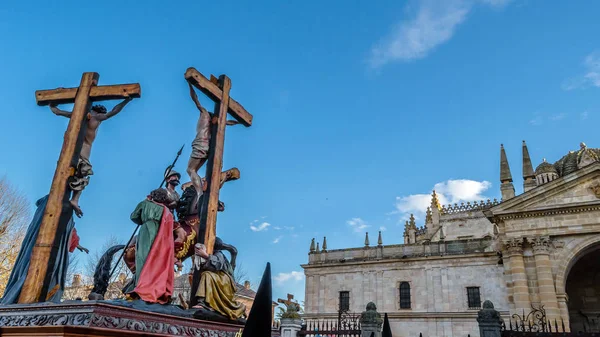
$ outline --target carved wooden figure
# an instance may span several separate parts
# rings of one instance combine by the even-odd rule
[[[225,75],[221,75],[218,80],[213,75],[210,81],[194,68],[188,68],[185,74],[185,78],[190,84],[194,86],[205,94],[215,102],[213,122],[211,126],[211,133],[206,174],[208,198],[204,198],[201,206],[200,222],[205,224],[206,228],[204,243],[208,254],[212,253],[216,235],[216,225],[221,177],[221,173],[223,164],[223,156],[225,133],[225,128],[227,124],[227,115],[229,114],[239,122],[247,127],[251,126],[253,116],[244,109],[241,104],[229,97],[229,92],[231,88],[231,80]]]
[[[74,103],[57,166],[52,182],[47,205],[45,210],[37,239],[33,250],[26,280],[19,297],[19,303],[27,303],[42,302],[46,300],[48,290],[51,262],[55,260],[58,249],[58,243],[55,239],[60,231],[64,231],[74,209],[70,202],[71,189],[69,187],[69,179],[74,175],[79,159],[86,132],[88,116],[92,102],[116,99],[138,98],[141,94],[140,84],[133,84],[97,86],[99,74],[94,72],[83,73],[79,88],[62,88],[36,91],[35,96],[39,106],[67,103]]]

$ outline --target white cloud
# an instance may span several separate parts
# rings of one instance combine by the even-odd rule
[[[284,236],[278,236],[278,237],[274,239],[272,243],[275,244],[279,243],[280,241],[283,237]]]
[[[580,118],[583,120],[586,120],[589,116],[589,112],[587,111],[585,111],[580,114]]]
[[[513,0],[480,0],[484,3],[494,7],[503,7]]]
[[[545,121],[557,122],[562,120],[568,116],[568,114],[564,113],[558,113],[548,116],[548,114],[544,114],[537,112],[535,113],[534,114],[534,118],[529,121],[529,124],[533,126],[538,126],[542,125]]]
[[[572,90],[581,88],[585,88],[590,86],[595,87],[600,87],[600,51],[595,51],[585,57],[583,64],[585,71],[583,74],[569,79],[564,82],[562,86],[563,90]]]
[[[550,119],[550,120],[554,121],[558,121],[563,119],[567,116],[566,115],[565,113],[558,113],[560,114],[556,114],[549,117]]]
[[[381,231],[385,231],[388,229],[384,226],[382,226],[378,229]]]
[[[281,227],[277,226],[274,226],[273,229],[276,230],[281,230]]]
[[[437,183],[434,187],[437,193],[443,195],[445,199],[449,200],[449,202],[453,203],[461,201],[469,201],[480,200],[485,198],[481,193],[487,190],[491,187],[491,183],[487,181],[478,181],[463,179],[458,180],[449,180],[445,182]]]
[[[347,221],[346,223],[353,228],[355,232],[360,232],[364,229],[370,227],[365,221],[360,218],[351,218],[353,219]]]
[[[440,204],[445,205],[451,203],[455,203],[471,201],[477,201],[487,199],[483,194],[486,191],[493,185],[487,181],[478,181],[463,179],[458,180],[449,180],[435,184],[433,188],[436,192]],[[431,204],[431,194],[419,194],[397,197],[395,205],[396,209],[395,213],[400,214],[400,219],[407,219],[412,212],[417,219],[422,218],[426,210]]]
[[[477,3],[495,7],[501,7],[507,4],[511,0],[416,0],[417,9],[413,17],[396,25],[389,34],[371,49],[370,64],[373,68],[378,68],[392,61],[409,61],[426,57],[433,49],[451,39],[459,25],[466,20],[469,13]]]
[[[275,282],[279,285],[283,285],[285,282],[290,281],[294,281],[294,282],[303,280],[305,276],[303,272],[296,271],[292,271],[288,273],[280,273],[274,277]]]
[[[272,225],[266,222],[264,222],[257,226],[251,225],[250,228],[252,231],[257,232],[263,231],[267,230],[269,226],[271,226]]]
[[[535,118],[530,120],[529,123],[534,126],[538,126],[542,124],[543,122],[543,118],[540,116],[536,116]]]

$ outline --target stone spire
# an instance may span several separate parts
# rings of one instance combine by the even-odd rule
[[[432,223],[432,212],[430,207],[427,207],[426,214],[425,223],[426,225]]]
[[[407,221],[405,226],[405,230],[408,234],[408,243],[412,244],[416,243],[416,235],[417,229],[414,216],[415,215],[411,214],[410,217],[409,221]]]
[[[536,182],[536,178],[531,161],[527,146],[525,141],[523,141],[522,148],[523,164],[523,168],[522,172],[524,181],[523,183],[524,193],[536,187],[537,186]]]
[[[379,231],[378,238],[378,246],[382,246],[382,235],[381,231]]]
[[[315,238],[312,238],[309,252],[312,253],[316,252],[315,251]]]
[[[319,244],[317,241],[316,246],[316,251],[319,252],[320,251]]]
[[[433,190],[432,193],[431,205],[431,209],[441,209],[441,207],[437,194],[435,190]]]
[[[505,201],[514,197],[515,193],[512,177],[510,170],[509,164],[507,159],[503,144],[501,144],[501,152],[500,175],[501,189],[502,199]]]
[[[324,237],[322,247],[322,251],[325,252],[327,251],[327,244],[326,237]]]
[[[432,195],[430,208],[431,210],[431,224],[434,226],[429,226],[428,229],[434,230],[434,229],[438,224],[439,226],[440,218],[440,214],[441,206],[437,195],[435,190],[433,190]],[[426,223],[428,223],[427,220]]]
[[[370,245],[369,241],[368,232],[366,232],[364,244],[366,248],[367,247]]]

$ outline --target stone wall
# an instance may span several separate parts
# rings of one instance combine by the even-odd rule
[[[443,228],[445,236],[444,240],[478,239],[487,236],[493,236],[493,225],[484,215],[482,211],[469,211],[465,212],[449,214],[442,214],[440,217],[440,223]]]
[[[421,331],[427,336],[454,336],[478,335],[476,316],[477,310],[469,309],[466,288],[471,286],[480,287],[481,301],[489,299],[496,303],[499,311],[508,311],[508,305],[505,285],[503,281],[503,267],[498,264],[499,258],[495,252],[441,256],[416,257],[410,258],[381,260],[370,263],[329,263],[328,268],[305,266],[306,280],[305,310],[307,318],[314,317],[335,317],[338,309],[340,291],[348,291],[350,295],[350,311],[361,312],[369,301],[376,302],[379,312],[388,313],[393,331],[395,336],[417,336]],[[399,284],[407,281],[411,287],[411,309],[400,309]],[[456,334],[447,334],[452,330]]]

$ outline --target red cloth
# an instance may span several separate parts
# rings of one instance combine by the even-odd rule
[[[70,237],[69,242],[69,246],[68,248],[70,253],[71,253],[76,249],[79,244],[80,239],[75,228],[73,228]]]
[[[173,227],[173,216],[166,206],[161,204],[155,203],[163,207],[163,211],[160,226],[149,253],[138,279],[134,292],[143,300],[147,302],[164,304],[170,302],[171,296],[173,292],[174,282],[174,271],[173,267],[175,262],[174,254]]]

